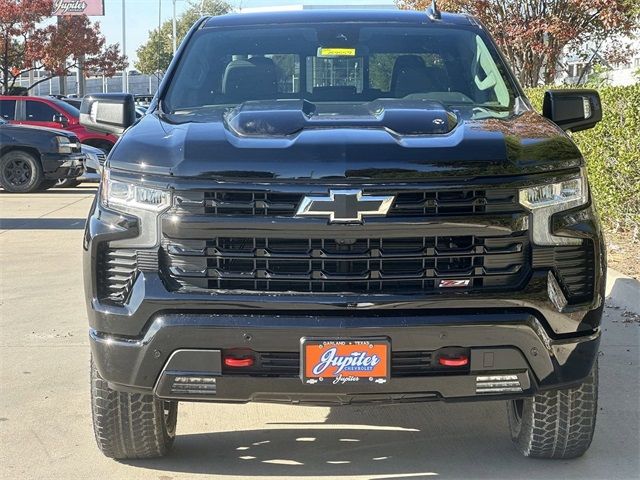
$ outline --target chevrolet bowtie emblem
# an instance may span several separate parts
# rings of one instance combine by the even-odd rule
[[[329,196],[305,196],[297,209],[296,216],[328,217],[330,223],[338,223],[361,222],[364,216],[385,216],[389,210],[394,200],[394,195],[382,196],[364,195],[361,190],[330,190]]]

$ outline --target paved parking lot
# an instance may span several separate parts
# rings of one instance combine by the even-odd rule
[[[175,450],[167,459],[120,463],[104,458],[95,445],[91,428],[88,375],[89,353],[81,277],[81,239],[84,220],[95,191],[90,185],[23,196],[0,193],[0,477],[8,479],[92,479],[265,478],[388,479],[421,478],[561,478],[594,479],[635,478],[640,477],[639,354],[640,325],[620,309],[606,308],[602,349],[600,407],[596,436],[591,449],[583,458],[573,461],[543,461],[521,458],[509,442],[504,403],[448,404],[439,403],[382,407],[301,407],[255,404],[240,406],[196,404],[181,404]]]

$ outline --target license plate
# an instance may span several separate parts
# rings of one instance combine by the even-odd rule
[[[304,383],[313,385],[328,382],[335,385],[356,383],[360,382],[382,384],[388,381],[390,369],[390,342],[387,338],[369,339],[316,339],[302,338],[301,343],[301,378]]]

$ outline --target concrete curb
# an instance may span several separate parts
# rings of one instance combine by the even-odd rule
[[[634,313],[640,314],[640,281],[625,275],[613,269],[609,268],[607,272],[606,297],[607,303],[611,303]]]

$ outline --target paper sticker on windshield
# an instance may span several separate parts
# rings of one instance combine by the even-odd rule
[[[354,57],[356,54],[356,48],[326,48],[322,47],[318,49],[318,57]]]

